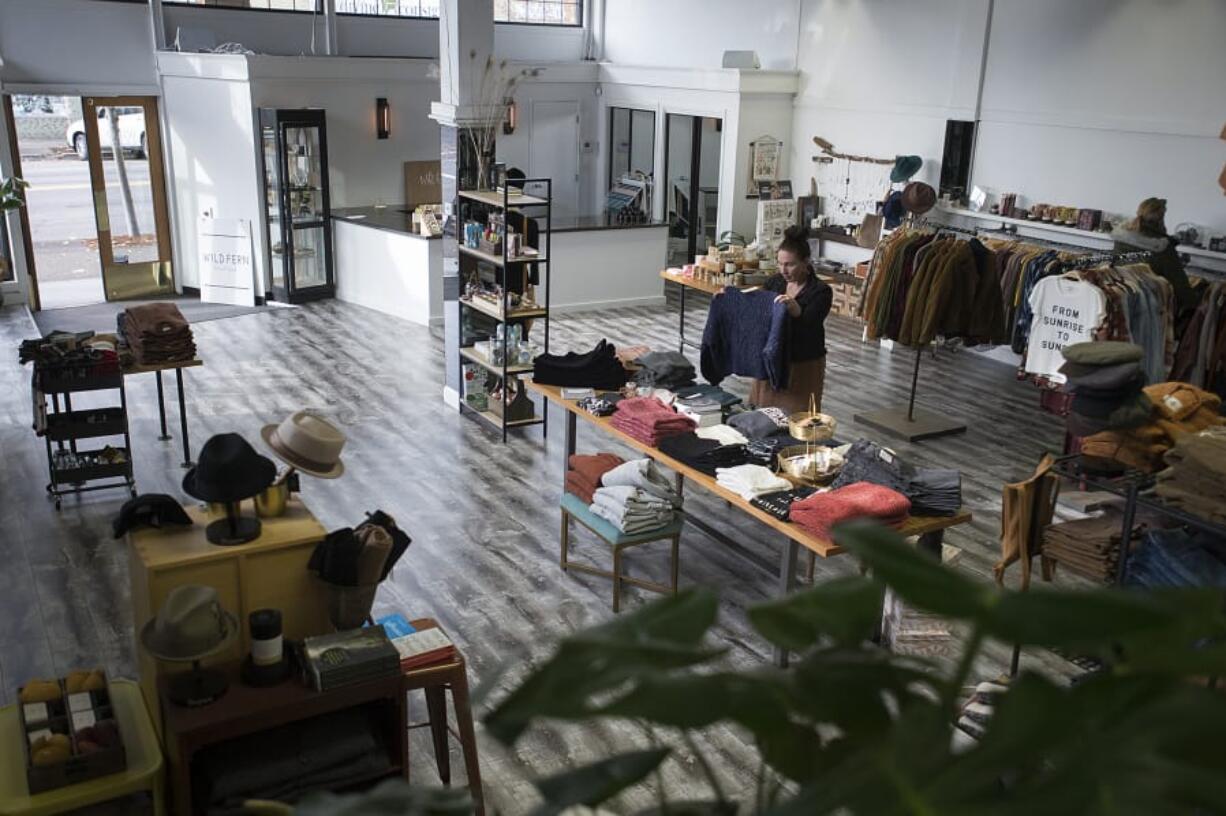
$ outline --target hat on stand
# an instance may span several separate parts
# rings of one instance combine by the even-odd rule
[[[923,182],[911,182],[904,188],[901,198],[902,207],[908,212],[917,215],[923,214],[932,209],[938,199],[935,190],[929,185]]]
[[[268,447],[284,462],[299,471],[321,478],[336,478],[344,474],[344,467],[340,454],[346,442],[346,435],[329,421],[304,411],[297,411],[279,424],[270,424],[263,427],[261,434]]]
[[[229,503],[238,502],[256,495],[272,484],[276,474],[276,466],[271,460],[257,453],[243,437],[235,433],[213,435],[203,446],[196,466],[187,473],[182,482],[183,489],[188,495],[206,502]]]
[[[141,643],[149,653],[160,660],[186,662],[196,661],[220,651],[231,641],[237,632],[238,624],[236,617],[222,608],[215,589],[209,586],[188,584],[173,588],[155,617],[145,624],[141,632]]]
[[[896,156],[895,162],[890,174],[890,179],[891,183],[900,183],[908,181],[921,168],[923,163],[922,158],[916,155]]]

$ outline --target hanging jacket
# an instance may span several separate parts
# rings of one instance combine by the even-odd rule
[[[1022,570],[1021,587],[1024,591],[1029,586],[1033,556],[1041,554],[1042,531],[1051,523],[1059,489],[1059,478],[1050,472],[1054,460],[1049,454],[1045,454],[1032,476],[1019,482],[1004,484],[1002,491],[1001,542],[1001,557],[993,569],[997,584],[1003,586],[1005,569],[1015,562],[1020,561]],[[1051,564],[1043,558],[1042,567],[1044,580],[1052,580]]]
[[[777,293],[765,290],[745,292],[729,287],[722,295],[712,298],[701,347],[700,364],[703,377],[711,384],[718,385],[727,375],[734,374],[769,381],[773,389],[784,390],[788,381],[787,331],[787,307],[774,302]]]

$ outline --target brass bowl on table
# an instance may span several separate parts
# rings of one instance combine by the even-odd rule
[[[844,464],[844,456],[833,449],[824,446],[796,445],[781,449],[777,454],[780,474],[790,482],[817,486],[823,486],[830,483],[838,474]]]
[[[837,420],[828,414],[812,411],[792,413],[788,418],[789,433],[794,438],[809,442],[824,442],[833,438],[837,427]]]

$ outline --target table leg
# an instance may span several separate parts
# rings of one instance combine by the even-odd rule
[[[466,669],[462,668],[451,684],[452,697],[463,753],[464,762],[470,790],[474,803],[474,813],[478,816],[485,815],[478,753],[466,675]]]
[[[183,448],[183,457],[182,468],[190,468],[194,464],[191,459],[185,398],[183,370],[180,368],[176,370],[176,376]]]
[[[795,583],[799,546],[798,542],[789,537],[784,540],[781,556],[778,590],[778,596],[782,598],[791,593]],[[773,654],[773,662],[781,668],[787,668],[789,661],[789,652],[781,647],[775,647]]]
[[[687,287],[684,285],[680,285],[680,296],[679,341],[679,352],[684,353],[685,347],[685,312]]]
[[[566,424],[563,459],[562,465],[563,475],[563,490],[565,493],[565,478],[569,468],[569,458],[576,453],[577,419],[576,414],[568,410],[566,412]]]
[[[441,685],[428,686],[424,689],[426,698],[431,733],[433,740],[436,762],[440,780],[446,787],[450,785],[450,763],[448,737],[448,728],[445,693],[445,687]]]
[[[942,557],[944,530],[938,530],[936,531],[923,534],[918,537],[917,545],[919,550],[928,554],[941,561]]]
[[[164,388],[161,370],[155,372],[160,425],[160,436],[158,437],[160,441],[167,441],[172,438],[168,433],[164,400]]]

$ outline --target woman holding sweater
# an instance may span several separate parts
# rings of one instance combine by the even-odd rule
[[[788,310],[787,337],[789,372],[786,389],[775,390],[767,380],[754,379],[748,401],[758,407],[775,406],[788,413],[808,410],[811,394],[821,410],[826,364],[826,354],[824,322],[831,309],[833,293],[830,286],[818,279],[810,261],[811,252],[806,228],[798,226],[787,228],[777,253],[778,273],[767,280],[762,288],[778,293],[775,302],[784,304]]]

